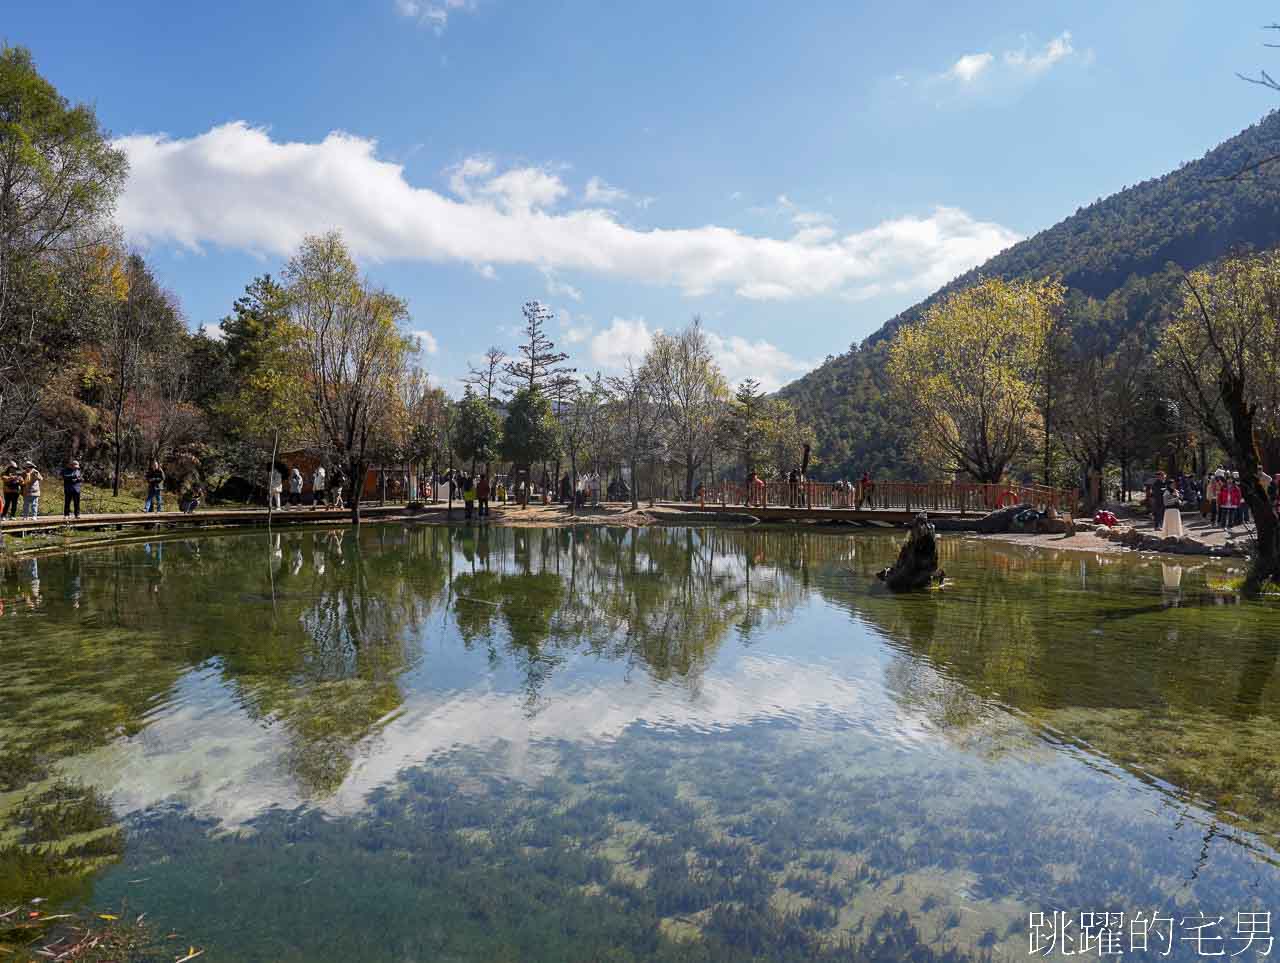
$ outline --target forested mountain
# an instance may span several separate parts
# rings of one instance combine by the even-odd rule
[[[1241,174],[1252,163],[1280,153],[1280,112],[1275,112],[1204,155],[1163,176],[1135,185],[1083,208],[1057,224],[1005,250],[893,318],[863,342],[780,390],[816,428],[823,475],[854,477],[866,469],[882,476],[910,476],[910,458],[904,454],[904,431],[885,398],[884,356],[889,341],[898,325],[911,322],[938,299],[983,277],[1024,278],[1059,275],[1068,287],[1068,312],[1076,340],[1107,347],[1131,334],[1147,339],[1178,294],[1180,271],[1203,265],[1238,247],[1266,248],[1280,243],[1280,164]]]

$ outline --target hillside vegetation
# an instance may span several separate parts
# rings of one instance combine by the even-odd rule
[[[794,403],[816,431],[824,474],[855,477],[865,469],[882,476],[908,477],[915,474],[905,450],[905,430],[887,402],[885,364],[887,343],[899,325],[912,322],[940,298],[983,277],[1018,278],[1060,276],[1067,287],[1067,309],[1076,341],[1097,346],[1113,346],[1132,333],[1150,344],[1155,326],[1180,299],[1180,270],[1208,264],[1241,245],[1260,250],[1280,243],[1280,173],[1267,169],[1234,177],[1253,161],[1280,153],[1280,112],[1275,112],[1204,155],[1161,177],[1146,181],[1093,203],[1055,225],[1007,249],[886,322],[865,341],[782,389],[778,394]]]

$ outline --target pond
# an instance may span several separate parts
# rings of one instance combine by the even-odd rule
[[[208,960],[855,959],[1020,958],[1066,913],[1074,942],[1080,913],[1123,913],[1125,953],[1145,913],[1153,957],[1188,960],[1215,948],[1253,958],[1245,914],[1279,910],[1280,612],[1264,603],[1231,603],[1208,586],[1223,570],[1169,565],[1155,558],[1040,551],[993,541],[943,537],[947,589],[894,598],[871,577],[895,555],[900,535],[772,529],[527,529],[421,525],[178,538],[21,562],[4,573],[0,597],[0,911],[36,895],[64,907],[127,908],[207,949]]]

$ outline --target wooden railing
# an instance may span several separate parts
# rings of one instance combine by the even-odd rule
[[[1078,491],[1035,485],[929,482],[876,481],[870,486],[854,485],[852,490],[837,488],[833,483],[815,482],[792,483],[785,480],[757,482],[750,493],[744,483],[725,482],[703,488],[701,500],[703,505],[730,507],[780,507],[901,511],[944,511],[965,514],[982,514],[1010,505],[1027,504],[1043,511],[1050,508],[1069,515],[1077,508]]]

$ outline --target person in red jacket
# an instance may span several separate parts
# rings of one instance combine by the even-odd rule
[[[1240,523],[1240,509],[1243,503],[1243,497],[1238,481],[1238,472],[1234,472],[1227,482],[1224,492],[1220,497],[1223,501],[1223,506],[1225,510],[1225,519],[1224,526],[1228,531]]]
[[[489,514],[489,506],[490,486],[487,473],[482,473],[476,485],[476,495],[478,506],[478,517],[487,517]]]

